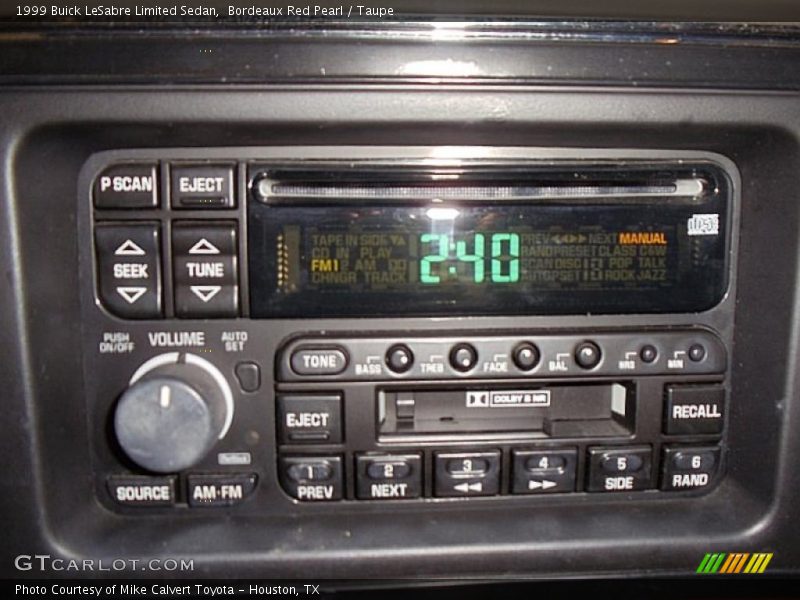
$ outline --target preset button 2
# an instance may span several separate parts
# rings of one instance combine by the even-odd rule
[[[173,228],[172,236],[173,258],[173,272],[175,292],[175,312],[178,317],[235,317],[238,313],[238,289],[236,227],[234,223],[216,223],[212,225],[189,223],[176,223]]]
[[[99,223],[95,228],[100,300],[106,308],[120,317],[138,319],[161,317],[161,281],[159,239],[159,228],[158,224],[142,223],[131,224],[117,223]]]
[[[362,499],[398,499],[417,498],[421,495],[422,487],[421,454],[405,454],[403,455],[361,455],[356,457],[357,485],[357,498]]]

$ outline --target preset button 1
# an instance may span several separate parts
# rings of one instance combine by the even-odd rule
[[[135,319],[156,318],[161,316],[161,281],[159,239],[159,228],[158,224],[142,223],[131,224],[121,223],[100,223],[95,226],[95,234],[98,268],[99,294],[102,304],[117,316]]]
[[[184,318],[233,317],[238,315],[238,289],[236,227],[233,223],[200,224],[192,223],[176,223],[173,228],[172,236],[173,258],[173,272],[175,292],[175,314]]]
[[[315,456],[313,457],[283,457],[279,458],[280,481],[285,491],[297,500],[312,502],[338,500],[342,498],[343,488],[343,481],[342,458],[338,456]]]

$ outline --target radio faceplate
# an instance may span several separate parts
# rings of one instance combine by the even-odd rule
[[[378,157],[374,148],[225,148],[106,152],[92,156],[82,173],[79,193],[82,237],[96,243],[81,249],[84,290],[86,370],[105,377],[87,377],[97,497],[108,507],[123,511],[234,507],[236,511],[282,513],[356,503],[436,506],[456,497],[481,497],[481,502],[546,502],[551,494],[562,501],[587,495],[609,503],[632,492],[654,497],[692,496],[710,490],[724,474],[724,442],[733,319],[738,180],[734,165],[711,153],[608,150],[382,148]],[[252,319],[255,286],[262,286],[263,264],[253,263],[258,245],[250,219],[261,165],[367,165],[377,161],[384,164],[490,165],[495,173],[503,166],[546,165],[548,169],[642,169],[642,165],[711,169],[724,185],[724,211],[717,212],[720,256],[729,258],[715,269],[720,301],[703,312],[658,311],[654,314],[487,315],[488,311],[397,318],[370,299],[370,317],[303,315]],[[136,422],[152,418],[168,431],[178,431],[191,421],[197,427],[171,447],[160,441],[146,445],[154,455],[173,457],[201,439],[195,460],[184,463],[135,462],[136,423],[116,423],[123,402],[143,405]],[[456,254],[452,260],[459,276],[478,272]],[[168,422],[152,416],[157,410],[177,412]],[[122,430],[134,435],[134,443],[120,440]]]

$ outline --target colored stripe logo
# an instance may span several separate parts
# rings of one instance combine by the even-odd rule
[[[696,571],[699,574],[757,574],[764,573],[773,556],[773,553],[706,553]]]

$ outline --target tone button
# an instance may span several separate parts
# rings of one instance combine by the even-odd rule
[[[292,354],[290,359],[292,370],[299,375],[318,376],[331,375],[335,375],[343,372],[347,365],[347,357],[344,351],[337,347],[325,347],[323,348],[302,348],[295,350]]]

